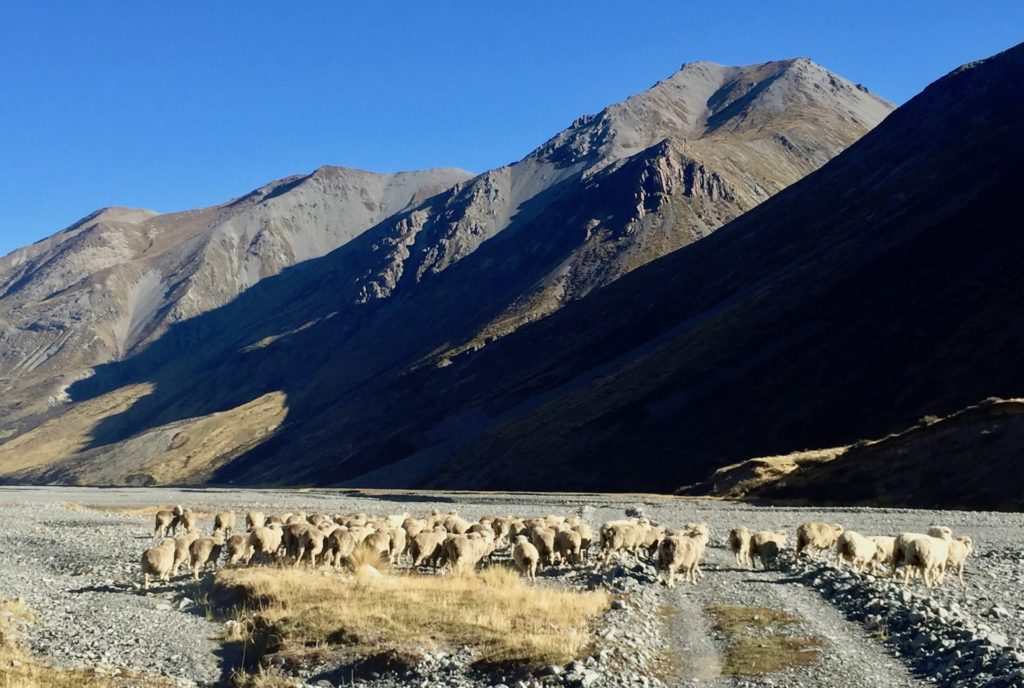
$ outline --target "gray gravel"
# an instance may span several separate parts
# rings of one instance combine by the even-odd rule
[[[184,577],[145,595],[138,587],[138,555],[152,541],[150,519],[88,509],[69,509],[67,505],[125,507],[180,503],[202,510],[255,508],[269,512],[301,509],[321,512],[419,513],[435,505],[474,518],[486,513],[533,515],[584,512],[594,526],[633,508],[670,527],[695,520],[709,520],[713,535],[702,583],[669,590],[653,582],[653,569],[628,563],[602,575],[586,572],[547,576],[542,583],[608,587],[620,601],[599,623],[597,645],[591,655],[568,667],[554,667],[544,676],[482,679],[465,671],[466,651],[429,657],[420,675],[365,677],[356,683],[381,688],[403,685],[451,685],[565,686],[750,685],[854,687],[867,685],[906,686],[942,683],[1013,685],[1013,659],[999,659],[1020,647],[1024,555],[1018,542],[1024,515],[887,509],[826,509],[764,508],[714,501],[573,495],[393,494],[375,497],[326,491],[45,488],[0,488],[0,596],[24,598],[40,620],[28,630],[35,651],[60,665],[121,667],[176,678],[180,685],[217,685],[227,677],[234,658],[225,655],[218,640],[223,624],[208,619],[194,602],[200,590]],[[829,569],[815,564],[778,572],[737,571],[723,545],[728,530],[736,525],[794,531],[799,522],[818,519],[842,523],[865,534],[888,534],[942,524],[974,537],[977,550],[968,563],[968,591],[960,592],[953,583],[924,597],[945,609],[955,608],[963,637],[955,642],[978,647],[977,634],[994,635],[1000,648],[981,650],[980,679],[946,671],[928,646],[908,647],[894,637],[884,644],[865,628],[864,599],[847,590],[834,593],[853,578],[833,579]],[[809,667],[784,671],[763,679],[729,679],[718,676],[723,648],[700,611],[717,602],[784,608],[806,619],[804,633],[825,639],[823,658]],[[899,613],[906,614],[918,601],[903,603],[897,589],[884,581],[875,581]],[[341,681],[313,676],[308,685],[339,685]],[[915,638],[925,626],[908,625]]]

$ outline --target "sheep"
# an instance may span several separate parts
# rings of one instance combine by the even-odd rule
[[[490,523],[495,536],[495,540],[498,544],[510,541],[510,534],[514,519],[510,517],[497,517]]]
[[[413,559],[413,568],[417,568],[423,565],[430,565],[436,568],[440,565],[440,561],[443,556],[443,545],[446,537],[446,533],[440,526],[438,530],[428,530],[415,535],[409,549]]]
[[[324,551],[324,561],[330,566],[339,567],[343,561],[348,561],[356,548],[357,543],[351,532],[346,528],[338,528],[330,533],[325,544]]]
[[[902,560],[906,570],[904,578],[904,586],[908,584],[911,569],[916,569],[921,575],[927,588],[935,587],[944,577],[946,564],[948,560],[951,540],[927,535],[912,538],[905,542],[903,549]]]
[[[225,549],[228,559],[227,566],[234,566],[243,562],[247,563],[251,555],[251,551],[249,545],[249,534],[240,534],[231,535],[227,540],[225,544]]]
[[[296,557],[294,565],[298,567],[306,555],[308,555],[310,563],[314,568],[316,565],[316,557],[322,553],[325,547],[326,535],[323,531],[307,524],[300,532],[298,536]]]
[[[400,526],[393,526],[390,531],[390,559],[392,564],[396,565],[400,564],[402,555],[408,550],[408,543],[407,532]]]
[[[189,546],[199,537],[198,533],[193,532],[180,536],[174,537],[175,547],[174,561],[172,568],[172,575],[177,575],[180,568],[190,560]]]
[[[581,562],[586,561],[589,551],[594,539],[594,534],[592,529],[589,524],[581,521],[570,526],[580,535],[581,543]]]
[[[266,516],[261,512],[255,511],[251,511],[246,514],[245,518],[247,530],[252,531],[257,528],[262,527],[266,525]]]
[[[893,558],[894,547],[896,538],[892,536],[871,536],[870,538],[875,545],[875,555],[872,560],[871,564],[873,573],[876,573],[886,565],[891,565]]]
[[[785,548],[788,537],[785,531],[757,531],[751,535],[751,553],[753,558],[760,562],[763,569],[767,570],[776,560],[780,551]]]
[[[616,551],[629,551],[635,555],[640,542],[644,534],[644,529],[646,525],[634,520],[606,522],[600,529],[600,546],[602,553],[602,564],[607,567]]]
[[[451,512],[444,519],[442,524],[447,532],[454,534],[465,534],[469,529],[472,524],[458,516],[455,512]]]
[[[904,532],[895,537],[891,560],[892,574],[895,575],[897,568],[901,566],[906,567],[904,584],[906,584],[911,576],[922,572],[921,567],[908,563],[908,548],[910,543],[914,540],[927,537],[934,537],[922,533]],[[942,536],[938,538],[948,541],[951,539],[951,531],[937,529],[933,532],[939,532]]]
[[[191,558],[191,566],[194,580],[198,580],[200,570],[210,562],[215,570],[217,565],[225,539],[222,531],[216,531],[212,537],[197,538],[189,547]]]
[[[164,539],[159,546],[146,549],[141,555],[141,568],[143,576],[143,588],[149,590],[150,575],[158,577],[160,581],[166,583],[169,579],[174,560],[175,543],[173,539]]]
[[[159,537],[163,538],[170,537],[176,531],[177,525],[177,518],[171,510],[164,509],[156,511],[155,519],[154,537]]]
[[[753,566],[750,552],[751,550],[751,532],[745,527],[739,527],[731,530],[728,537],[729,547],[734,554],[735,559],[737,566]]]
[[[949,540],[952,539],[953,532],[951,528],[947,526],[932,526],[927,529],[926,534],[933,537]]]
[[[410,517],[403,521],[402,527],[406,532],[407,540],[411,545],[411,541],[420,533],[427,529],[426,521]]]
[[[536,574],[536,570],[540,560],[540,555],[537,549],[524,534],[516,537],[512,552],[512,558],[517,569],[530,580],[535,580]]]
[[[815,522],[805,522],[798,527],[796,553],[798,557],[806,551],[810,555],[830,549],[835,546],[839,536],[843,533],[843,526],[839,524],[830,524]]]
[[[236,519],[234,512],[220,512],[215,514],[214,523],[214,531],[221,530],[226,536],[230,536],[232,531],[235,529]]]
[[[668,588],[675,587],[675,573],[683,573],[686,581],[696,585],[698,565],[704,550],[705,543],[702,536],[696,532],[687,533],[677,530],[668,532],[659,545],[656,566],[662,579]]]
[[[314,527],[318,527],[325,523],[333,523],[333,520],[326,516],[322,514],[313,514],[307,517],[307,522]]]
[[[703,578],[704,574],[700,569],[700,564],[705,549],[710,539],[710,529],[707,522],[685,524],[683,531],[684,535],[696,539],[698,548],[697,558],[694,564],[693,575],[697,578]]]
[[[837,554],[837,568],[841,568],[844,560],[850,562],[855,573],[861,573],[867,565],[874,561],[877,550],[875,542],[868,538],[854,531],[845,531],[838,537],[836,546]]]
[[[264,563],[274,557],[282,544],[283,534],[283,530],[277,524],[270,526],[259,526],[252,529],[249,535],[249,539],[250,557],[257,557]]]
[[[484,538],[460,534],[449,536],[445,543],[445,550],[453,573],[462,573],[471,571],[486,554],[488,543]]]
[[[564,526],[555,532],[554,545],[554,551],[558,556],[561,563],[571,565],[578,565],[582,563],[582,540],[580,534],[567,526]]]
[[[555,564],[558,557],[555,547],[555,538],[556,534],[554,530],[548,527],[543,526],[534,529],[531,536],[531,541],[537,549],[540,555],[540,562],[546,566],[550,566]]]
[[[197,516],[189,508],[182,511],[179,517],[179,522],[187,534],[195,531],[197,527]]]
[[[959,583],[961,588],[966,588],[966,584],[963,576],[963,572],[966,559],[973,551],[973,540],[968,536],[962,536],[949,541],[949,551],[946,566],[947,569],[956,571]]]
[[[652,559],[658,550],[661,540],[665,537],[666,529],[662,526],[652,524],[648,524],[642,528],[642,532],[637,553],[641,552],[645,552],[647,559]]]

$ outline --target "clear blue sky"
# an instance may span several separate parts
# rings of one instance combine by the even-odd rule
[[[218,203],[274,179],[330,163],[383,171],[451,165],[478,172],[519,158],[581,114],[596,111],[673,73],[684,61],[707,60],[738,65],[803,55],[895,102],[902,102],[955,66],[1002,50],[1024,39],[1024,1],[1015,0],[973,3],[934,1],[789,2],[544,0],[410,2],[318,0],[296,2],[188,1],[162,2],[9,0],[0,5],[0,255],[56,231],[98,207],[118,204],[167,211]]]

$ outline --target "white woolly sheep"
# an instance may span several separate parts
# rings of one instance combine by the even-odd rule
[[[212,568],[216,569],[217,565],[225,539],[222,531],[215,531],[214,536],[199,538],[192,542],[189,548],[191,559],[191,566],[194,580],[198,580],[200,570],[208,564],[212,564]]]
[[[759,561],[763,569],[767,569],[776,562],[779,552],[785,548],[788,537],[785,531],[757,531],[751,535],[751,554],[753,559]]]
[[[834,547],[839,537],[843,532],[843,526],[839,524],[831,524],[816,522],[805,522],[798,527],[797,532],[796,554],[798,557],[805,552],[810,556]]]
[[[676,573],[683,573],[685,581],[696,584],[698,577],[698,566],[703,553],[706,542],[700,534],[696,532],[688,533],[676,530],[666,534],[659,546],[656,566],[665,584],[672,589],[675,585],[675,577]]]
[[[240,533],[230,536],[225,543],[225,549],[227,556],[227,566],[234,566],[248,562],[251,556],[251,551],[249,545],[249,533]]]
[[[884,567],[892,564],[894,547],[896,538],[892,536],[871,536],[870,538],[875,545],[875,555],[871,563],[873,573],[876,573]]]
[[[251,511],[246,514],[245,518],[247,530],[251,531],[255,529],[266,525],[266,516],[261,512],[255,511]]]
[[[954,570],[957,574],[958,580],[961,588],[967,588],[963,575],[964,568],[967,557],[973,552],[973,540],[968,536],[962,536],[949,541],[949,551],[946,566],[946,570]]]
[[[582,552],[582,540],[580,535],[576,530],[564,525],[556,531],[554,541],[554,550],[558,557],[561,564],[566,565],[580,565],[582,562],[581,550]]]
[[[171,510],[158,510],[155,514],[155,520],[154,537],[160,537],[162,538],[169,537],[175,532],[177,525],[177,518]]]
[[[226,536],[230,536],[236,525],[236,516],[234,512],[220,512],[215,514],[214,523],[214,531],[221,530]]]
[[[512,558],[517,569],[530,580],[534,580],[536,576],[536,572],[540,559],[540,555],[537,549],[524,534],[516,537],[512,552]]]
[[[730,550],[734,553],[735,561],[738,566],[753,566],[751,555],[751,534],[748,528],[742,526],[732,529],[729,533],[728,540]]]
[[[851,563],[854,572],[862,573],[866,566],[874,560],[877,550],[874,541],[854,531],[845,531],[838,537],[836,546],[837,554],[837,567],[842,568],[843,560]]]
[[[141,555],[141,568],[143,576],[143,589],[149,589],[150,575],[158,577],[161,582],[168,582],[174,560],[174,552],[175,544],[173,539],[164,539],[159,546],[146,549]]]
[[[948,559],[951,540],[944,538],[926,535],[909,539],[903,547],[902,562],[906,569],[904,580],[904,587],[908,583],[911,569],[916,569],[921,575],[925,585],[929,588],[935,587],[944,576],[946,564]]]

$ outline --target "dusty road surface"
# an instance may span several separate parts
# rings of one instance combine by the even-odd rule
[[[1024,515],[852,508],[765,508],[733,503],[643,496],[444,493],[365,493],[319,490],[125,489],[0,487],[0,598],[21,598],[36,617],[25,633],[35,654],[58,666],[98,666],[113,674],[128,670],[186,686],[226,686],[242,658],[222,644],[226,621],[206,612],[203,587],[184,575],[147,593],[139,588],[139,554],[154,543],[152,516],[132,510],[179,503],[204,512],[260,510],[266,512],[425,514],[432,506],[473,519],[485,514],[538,516],[581,514],[594,528],[633,509],[668,527],[706,520],[713,531],[699,584],[668,588],[656,581],[653,567],[626,559],[607,570],[549,571],[539,576],[539,585],[607,588],[619,601],[596,623],[594,644],[578,662],[531,676],[484,676],[465,669],[471,658],[455,650],[426,659],[427,674],[344,675],[324,673],[296,677],[297,685],[438,686],[501,685],[550,686],[753,685],[846,687],[936,685],[1022,685],[1024,656],[1016,653],[1021,640],[1024,581],[1024,553],[1020,540]],[[917,584],[908,595],[886,580],[868,581],[830,571],[832,564],[784,565],[768,572],[737,567],[724,545],[730,527],[794,531],[799,522],[821,519],[867,534],[893,534],[942,524],[973,537],[977,548],[968,562],[965,591],[949,579],[940,591],[926,592]],[[760,626],[753,651],[770,650],[779,635],[807,648],[806,662],[765,673],[737,671],[737,641],[716,614],[749,608],[763,609],[754,625],[774,614],[785,614],[784,624]],[[212,530],[212,518],[199,522],[204,534]]]

